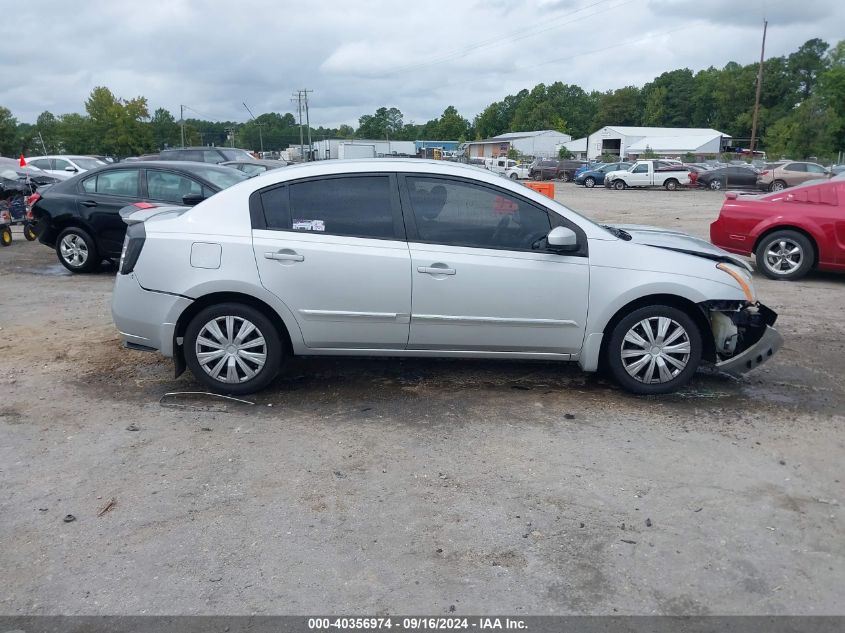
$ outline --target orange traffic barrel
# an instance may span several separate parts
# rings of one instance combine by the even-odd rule
[[[542,194],[550,198],[554,199],[555,195],[555,189],[553,183],[541,182],[526,182],[525,186]]]

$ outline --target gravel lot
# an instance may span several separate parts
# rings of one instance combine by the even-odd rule
[[[0,250],[0,614],[269,614],[302,613],[727,614],[844,614],[845,573],[843,415],[845,409],[843,295],[845,276],[816,274],[797,284],[757,279],[760,298],[779,313],[786,346],[772,362],[740,381],[702,374],[679,396],[634,398],[571,365],[420,360],[295,360],[272,388],[252,399],[254,406],[182,397],[163,407],[158,400],[167,391],[200,389],[188,374],[174,381],[170,364],[154,355],[120,349],[109,311],[113,269],[82,277],[65,274],[51,250],[16,233],[12,246]],[[597,220],[670,226],[706,237],[723,197],[715,192],[590,190],[558,184],[558,199]]]

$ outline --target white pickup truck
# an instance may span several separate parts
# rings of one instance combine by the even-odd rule
[[[639,160],[627,170],[609,172],[605,176],[605,186],[620,190],[630,187],[664,187],[668,190],[675,190],[680,186],[690,185],[689,170],[681,164],[664,160]]]

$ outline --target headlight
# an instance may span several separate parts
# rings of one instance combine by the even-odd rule
[[[742,290],[746,298],[749,303],[756,303],[756,298],[753,287],[751,285],[750,280],[736,269],[725,263],[718,263],[716,268],[730,275],[738,284]]]

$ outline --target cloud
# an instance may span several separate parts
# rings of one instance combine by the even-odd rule
[[[81,112],[92,88],[104,84],[120,97],[147,96],[151,110],[163,106],[178,116],[180,103],[190,107],[189,114],[220,120],[246,120],[245,101],[255,114],[268,111],[292,112],[291,94],[301,88],[311,89],[311,121],[315,125],[357,124],[357,118],[382,106],[398,106],[407,121],[426,122],[452,104],[469,119],[491,102],[543,82],[563,81],[597,91],[647,82],[664,71],[686,66],[695,71],[729,62],[752,63],[758,56],[763,3],[759,0],[602,0],[504,0],[400,2],[389,0],[360,0],[356,2],[255,0],[236,5],[224,0],[148,0],[137,2],[43,0],[19,4],[4,16],[5,33],[27,33],[25,39],[9,36],[0,39],[0,102],[22,121],[34,122],[40,112]],[[787,54],[814,36],[835,44],[845,21],[845,2],[825,0],[799,6],[786,0],[767,0],[765,8],[769,19],[768,56]]]

